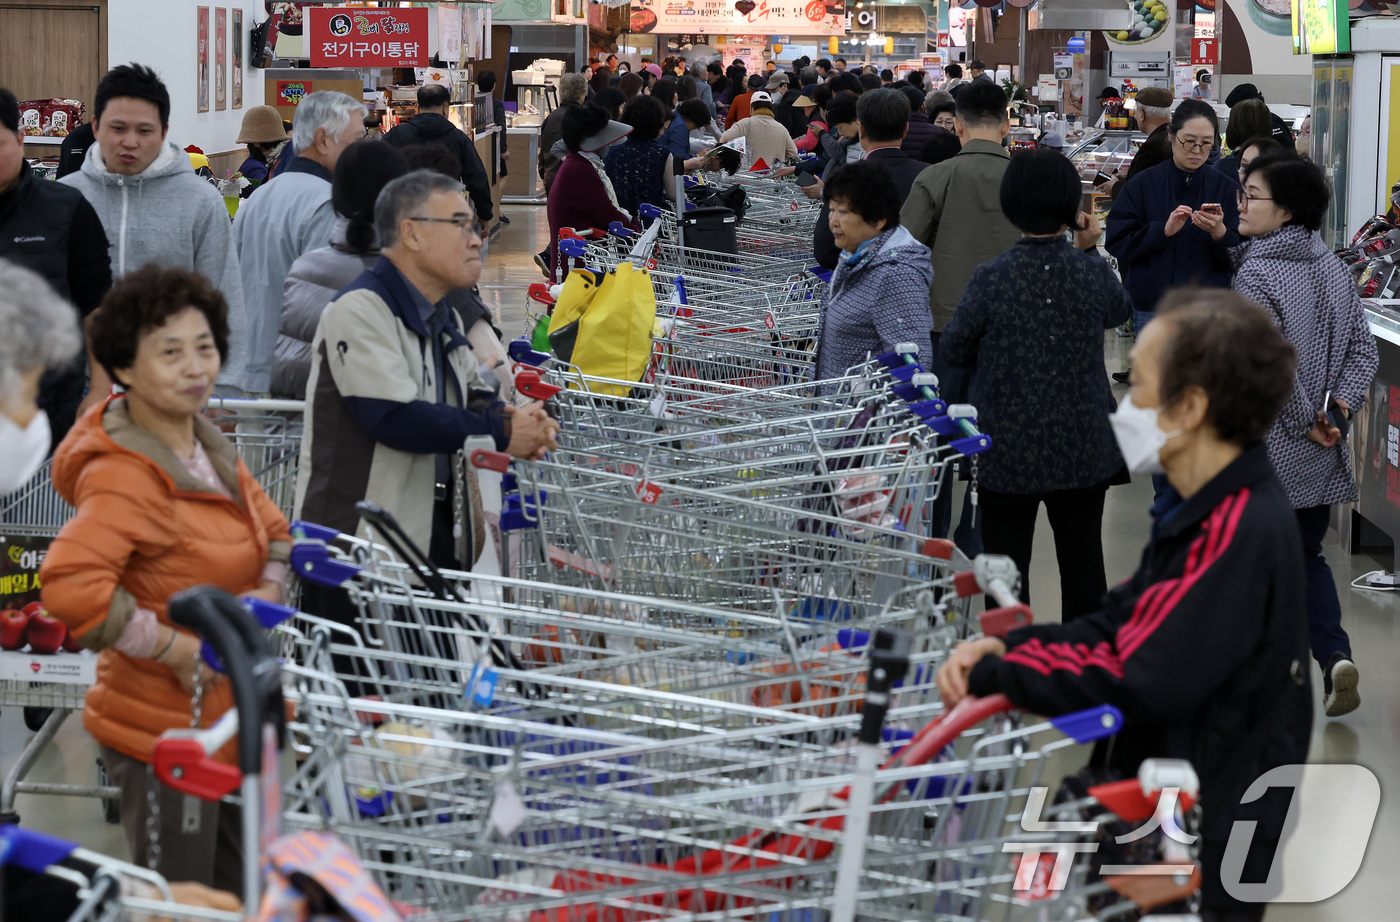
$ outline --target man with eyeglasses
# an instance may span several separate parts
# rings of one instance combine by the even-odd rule
[[[503,405],[486,382],[467,342],[461,316],[443,299],[450,292],[473,287],[481,275],[481,245],[476,216],[454,178],[421,169],[388,183],[378,198],[374,218],[383,256],[325,308],[315,334],[296,498],[296,516],[350,533],[359,530],[358,501],[372,501],[396,516],[409,536],[442,568],[470,569],[482,550],[484,531],[474,475],[454,484],[453,457],[471,438],[487,437],[494,448],[523,459],[535,459],[556,446],[557,427],[538,402],[518,408]],[[312,601],[331,618],[345,610],[339,599],[318,598]],[[468,492],[455,504],[459,489]]]

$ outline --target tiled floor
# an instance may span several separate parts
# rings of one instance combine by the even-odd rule
[[[1316,681],[1318,706],[1310,760],[1326,762],[1353,762],[1370,768],[1381,781],[1382,803],[1363,868],[1351,885],[1335,897],[1320,904],[1271,907],[1267,917],[1278,922],[1333,922],[1396,918],[1388,863],[1400,856],[1400,801],[1386,796],[1400,789],[1400,633],[1400,598],[1350,589],[1349,582],[1362,573],[1388,565],[1390,551],[1344,557],[1333,540],[1328,546],[1343,607],[1343,624],[1351,635],[1362,675],[1362,707],[1341,721],[1322,719],[1320,681]],[[508,206],[505,210],[513,222],[492,242],[481,286],[508,339],[526,332],[526,288],[543,278],[531,258],[544,244],[547,233],[543,208]],[[92,849],[124,857],[126,849],[119,827],[104,824],[96,801],[21,795],[17,806],[26,825],[77,840]],[[1109,491],[1105,513],[1104,542],[1110,584],[1130,576],[1147,539],[1151,487],[1145,480]],[[95,779],[94,746],[81,727],[80,715],[73,715],[31,774],[33,780],[90,783]],[[1039,620],[1058,619],[1059,584],[1050,532],[1042,515],[1031,570],[1032,604]],[[0,771],[8,771],[28,737],[18,708],[5,708],[0,715]],[[1130,341],[1111,334],[1105,340],[1105,360],[1110,370],[1120,370]]]

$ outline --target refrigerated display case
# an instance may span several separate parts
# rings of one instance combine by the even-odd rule
[[[1069,148],[1066,154],[1079,172],[1088,207],[1087,196],[1096,191],[1095,181],[1103,174],[1111,176],[1121,167],[1129,164],[1146,138],[1146,134],[1138,131],[1108,130],[1091,130],[1076,144]],[[1097,191],[1104,191],[1109,184],[1105,183]]]

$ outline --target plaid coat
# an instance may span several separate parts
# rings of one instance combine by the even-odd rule
[[[1307,437],[1328,390],[1354,410],[1364,401],[1378,365],[1377,351],[1352,276],[1339,259],[1329,251],[1318,233],[1299,226],[1285,226],[1234,249],[1232,256],[1238,265],[1234,288],[1265,308],[1299,355],[1293,393],[1266,438],[1269,456],[1295,510],[1357,500],[1357,491],[1346,442],[1327,449]]]

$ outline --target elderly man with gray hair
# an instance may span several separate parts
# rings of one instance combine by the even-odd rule
[[[391,181],[380,194],[374,211],[382,258],[326,306],[315,333],[296,497],[296,516],[350,533],[359,530],[358,501],[372,501],[396,516],[409,536],[441,567],[469,570],[482,548],[484,529],[480,515],[453,513],[455,493],[466,490],[457,509],[479,510],[473,477],[454,477],[452,458],[473,437],[488,437],[495,448],[525,459],[538,458],[554,446],[558,427],[539,404],[505,407],[481,377],[458,314],[443,298],[450,292],[474,287],[481,274],[481,243],[476,216],[456,179],[421,169]],[[327,618],[345,615],[345,601],[331,594],[311,600]]]
[[[79,352],[83,342],[77,312],[39,275],[8,260],[0,259],[0,327],[6,334],[0,337],[0,444],[6,447],[0,459],[0,498],[13,493],[30,480],[49,453],[51,440],[49,421],[38,405],[39,382],[45,371],[64,366]]]
[[[364,135],[362,102],[340,92],[320,91],[306,95],[298,106],[293,127],[294,156],[286,170],[269,181],[258,195],[243,201],[233,223],[233,235],[240,263],[243,285],[242,317],[230,317],[235,334],[240,334],[219,381],[254,396],[269,393],[283,300],[284,283],[292,263],[301,255],[329,244],[338,220],[331,201],[333,172],[343,150]]]

